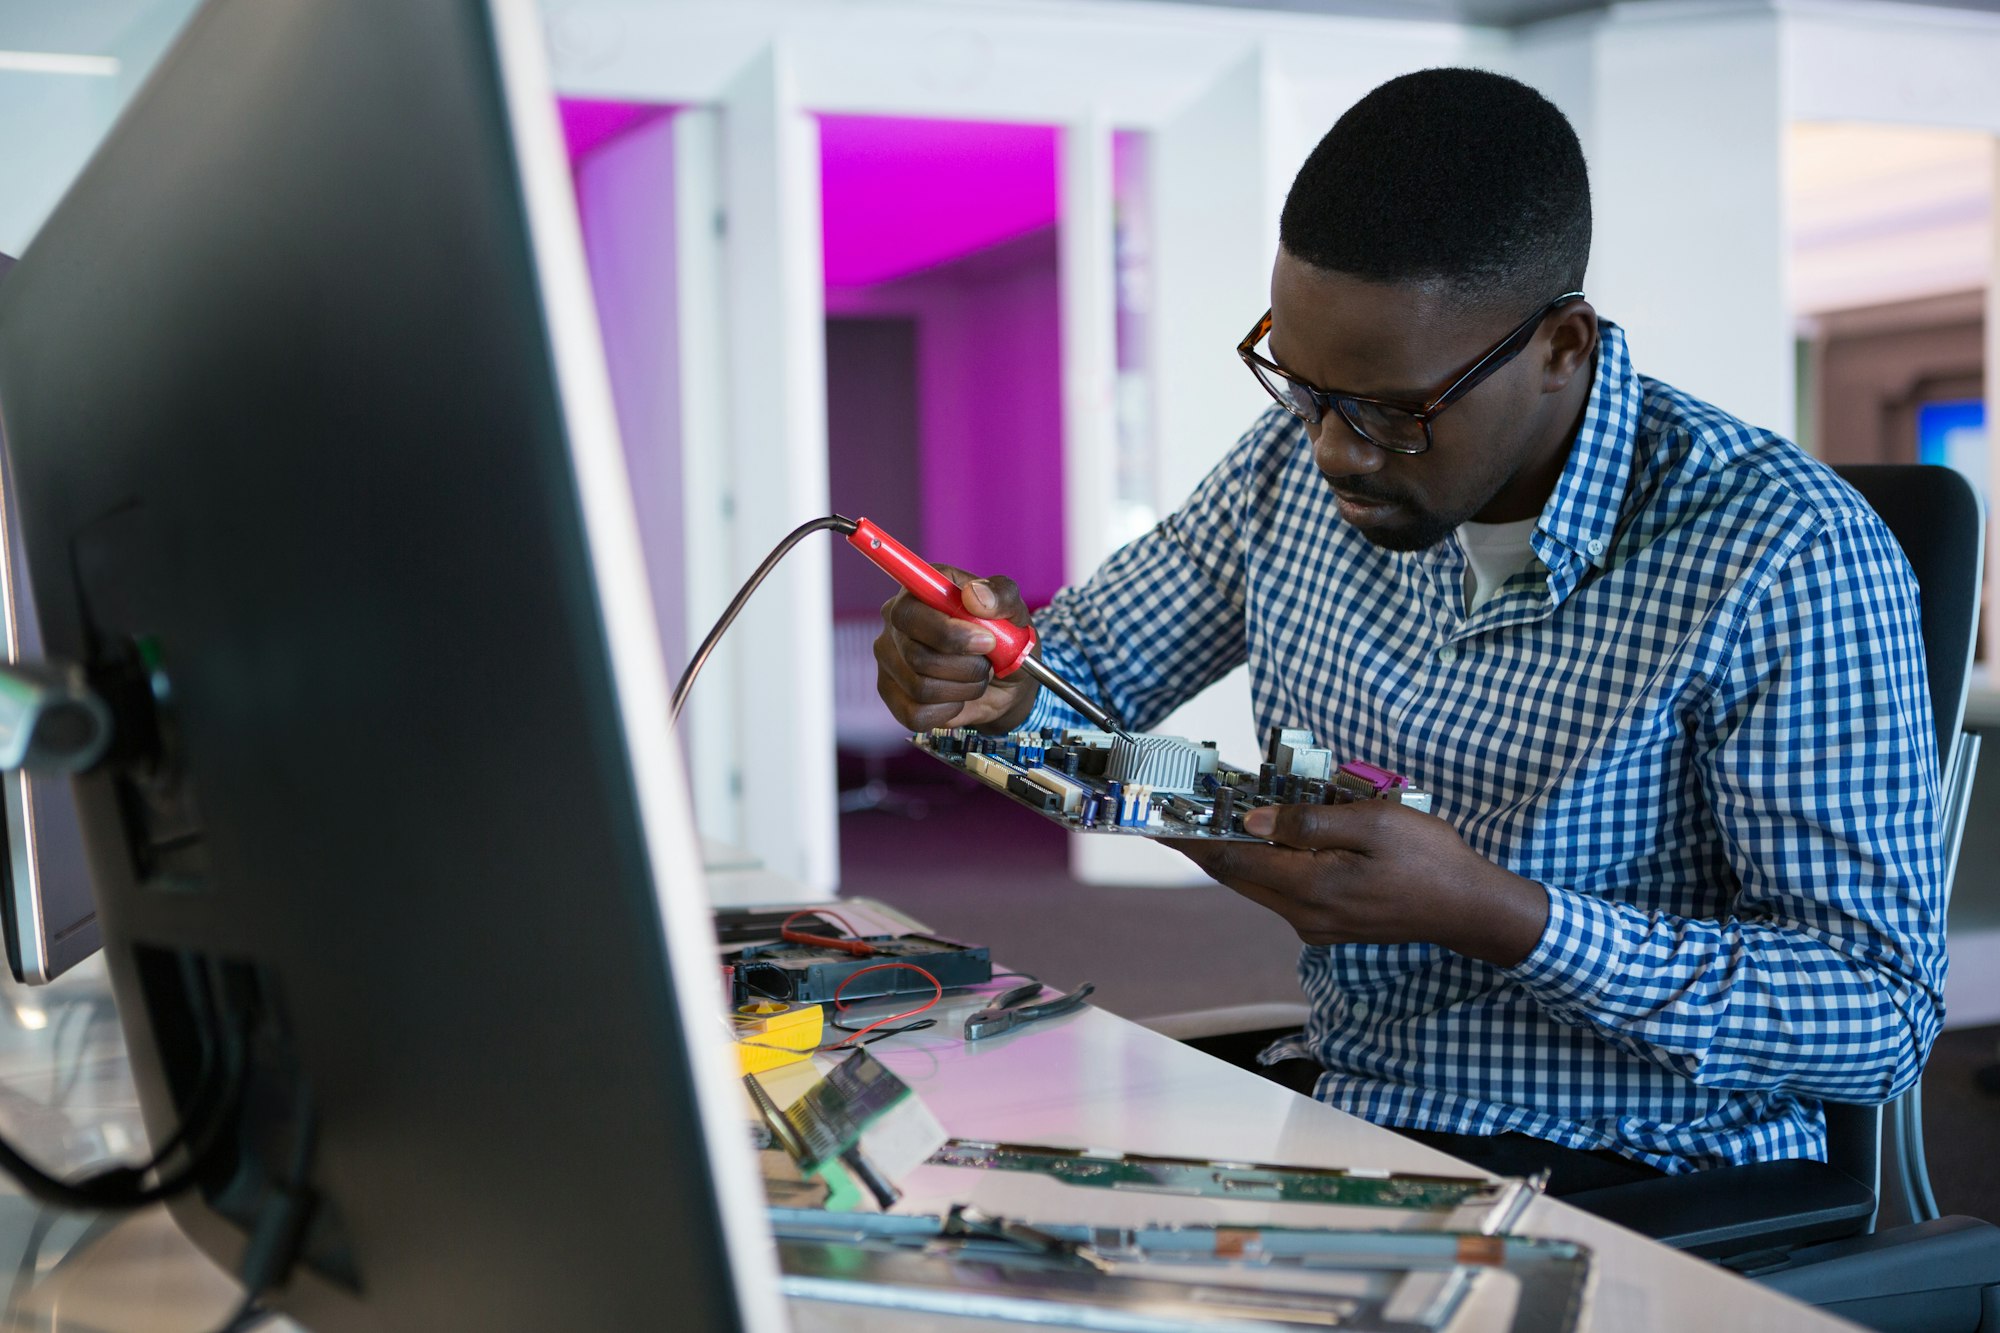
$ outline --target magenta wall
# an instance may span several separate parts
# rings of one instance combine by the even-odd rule
[[[939,562],[1016,579],[1033,605],[1044,603],[1061,584],[1063,571],[1060,310],[1057,264],[1058,130],[1049,126],[822,115],[820,119],[827,314],[909,317],[916,322],[919,442],[916,475],[908,479],[920,512],[923,552]]]
[[[840,115],[819,116],[825,279],[829,287],[855,287],[890,281],[955,260],[1055,224],[1058,212],[1057,129],[1051,126]]]
[[[1004,574],[1020,583],[1031,605],[1043,605],[1063,582],[1060,312],[1054,229],[1048,228],[900,281],[828,291],[828,315],[907,316],[916,319],[920,440],[918,491],[926,556],[983,574]]]
[[[923,551],[940,562],[1015,578],[1036,606],[1061,586],[1063,566],[1060,314],[1057,268],[1057,132],[1054,127],[824,115],[820,122],[827,314],[907,317],[917,323],[917,461],[913,469],[868,469],[878,512],[916,513]],[[671,107],[565,100],[561,106],[616,398],[659,598],[672,603],[679,594],[677,387],[669,369],[678,358],[673,320]],[[676,635],[678,606],[661,606],[670,639]],[[868,374],[849,357],[842,374]]]

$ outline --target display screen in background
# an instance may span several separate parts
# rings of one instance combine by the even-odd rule
[[[1918,406],[1918,462],[1952,467],[1966,477],[1982,497],[1987,492],[1988,442],[1985,403],[1979,398],[1928,403]]]

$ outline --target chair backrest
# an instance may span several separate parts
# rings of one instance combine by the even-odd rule
[[[1942,781],[1946,780],[1963,722],[1978,627],[1985,546],[1985,518],[1982,500],[1967,480],[1950,468],[1919,464],[1845,465],[1834,470],[1874,508],[1901,546],[1917,580],[1921,599],[1921,623]],[[1828,1105],[1829,1163],[1880,1193],[1882,1116],[1881,1107]]]
[[[1948,467],[1918,464],[1846,465],[1834,469],[1878,512],[1905,552],[1921,590],[1922,629],[1941,767],[1948,761],[1963,721],[1976,636],[1985,543],[1983,504],[1968,480]]]

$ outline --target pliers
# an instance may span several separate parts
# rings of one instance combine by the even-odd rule
[[[1038,981],[1029,981],[1004,992],[986,1007],[968,1016],[964,1026],[965,1040],[972,1041],[1001,1034],[1037,1020],[1070,1012],[1082,1006],[1095,989],[1093,984],[1086,983],[1074,991],[1037,1003],[1032,1002],[1045,987]]]

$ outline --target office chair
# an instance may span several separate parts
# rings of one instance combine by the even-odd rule
[[[1865,1326],[1888,1331],[2000,1330],[2000,1228],[1968,1217],[1940,1217],[1924,1159],[1920,1084],[1886,1108],[1827,1104],[1829,1162],[1773,1161],[1571,1195],[1567,1202],[1735,1270]],[[1944,891],[1950,895],[1979,752],[1979,738],[1962,727],[1979,614],[1985,537],[1984,505],[1965,479],[1946,467],[1874,464],[1835,469],[1880,515],[1901,544],[1920,585],[1923,636],[1940,760]],[[1908,1224],[1877,1230],[1886,1136]]]
[[[1569,1195],[1564,1201],[1731,1269],[1862,1325],[1892,1333],[2000,1333],[2000,1228],[1969,1217],[1940,1217],[1923,1158],[1920,1086],[1887,1107],[1827,1104],[1829,1162],[1775,1160]],[[1941,810],[1945,892],[1949,895],[1968,809],[1980,740],[1962,727],[1973,647],[1977,632],[1985,539],[1983,503],[1964,478],[1946,467],[1874,464],[1835,469],[1880,514],[1905,551],[1920,586],[1923,636],[1941,766]],[[1294,1033],[1304,1020],[1304,1005],[1285,1012],[1264,1005],[1255,1009],[1199,1011],[1145,1021],[1155,1031],[1211,1049]],[[1885,1132],[1908,1225],[1877,1230]]]

